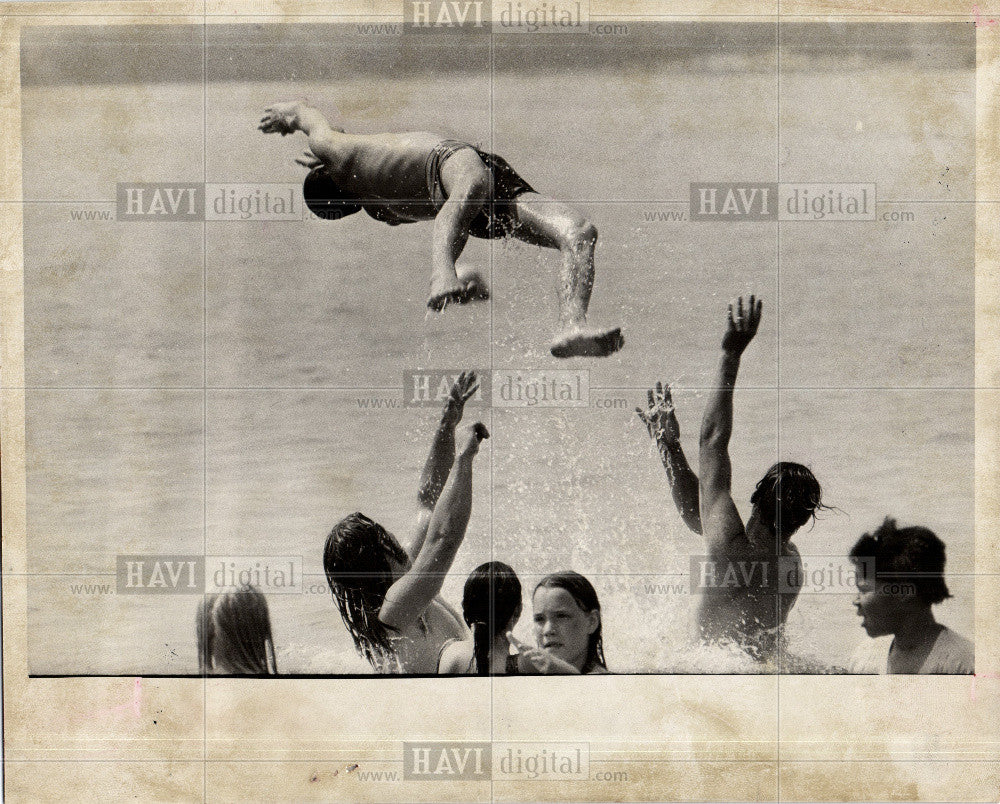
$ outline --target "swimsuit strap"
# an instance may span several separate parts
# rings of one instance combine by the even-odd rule
[[[456,642],[462,641],[457,638],[452,638],[447,640],[443,643],[439,649],[437,660],[437,672],[440,673],[441,671],[441,661],[443,653],[447,647]]]

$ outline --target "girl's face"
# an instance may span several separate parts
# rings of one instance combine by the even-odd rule
[[[856,582],[858,592],[853,602],[862,625],[869,637],[876,638],[895,633],[900,624],[915,614],[915,597],[911,590],[905,589],[906,583],[896,583],[860,578]]]
[[[586,661],[590,635],[596,631],[600,621],[600,615],[597,610],[589,612],[584,611],[569,592],[562,588],[540,587],[535,591],[533,598],[535,638],[538,646],[548,650],[558,657],[572,664],[582,671]]]

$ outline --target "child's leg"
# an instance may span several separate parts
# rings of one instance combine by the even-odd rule
[[[597,228],[577,210],[563,203],[545,198],[535,193],[524,193],[516,198],[517,225],[513,233],[515,237],[531,244],[558,249],[562,252],[562,264],[559,278],[558,299],[559,310],[556,331],[551,347],[552,354],[557,357],[586,356],[607,356],[621,348],[624,341],[619,328],[603,329],[587,328],[586,317],[594,280],[594,250],[597,238]]]
[[[490,193],[490,175],[477,153],[470,147],[456,152],[446,159],[441,168],[441,182],[447,198],[435,218],[433,240],[431,286],[428,307],[441,311],[449,302],[462,303],[482,296],[472,280],[460,280],[456,272],[455,263],[467,243],[471,223],[487,201]]]

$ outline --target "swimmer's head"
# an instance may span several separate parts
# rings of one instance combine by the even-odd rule
[[[787,538],[811,519],[815,518],[817,510],[827,507],[822,504],[822,491],[820,485],[810,469],[800,463],[780,462],[772,466],[758,483],[751,499],[763,522]]]
[[[312,169],[306,177],[303,184],[303,195],[306,205],[311,212],[318,217],[325,220],[337,220],[360,211],[362,207],[355,196],[339,187],[330,176],[325,166],[321,166]]]
[[[576,664],[584,675],[598,667],[606,669],[603,646],[601,609],[596,590],[584,576],[572,571],[562,571],[545,576],[534,589],[533,596],[535,632],[539,646],[547,648],[558,657]]]
[[[476,670],[479,675],[489,675],[489,652],[497,635],[505,633],[513,628],[520,616],[522,608],[522,588],[515,571],[505,563],[495,561],[482,564],[471,573],[465,584],[463,596],[463,616],[472,631]]]
[[[196,624],[198,647],[199,670],[203,673],[262,675],[277,675],[277,670],[269,612],[265,596],[257,589],[247,586],[234,592],[206,595],[199,604]]]
[[[385,669],[386,663],[394,660],[395,654],[384,627],[378,616],[388,590],[409,565],[409,558],[394,536],[377,523],[360,513],[353,513],[336,524],[326,539],[323,558],[325,574],[334,599],[359,652],[377,671]]]
[[[881,526],[871,534],[865,533],[850,551],[850,559],[857,570],[856,583],[858,592],[853,602],[864,629],[872,638],[893,634],[916,617],[925,617],[931,606],[951,596],[944,579],[945,545],[932,531],[923,527],[897,528],[895,520],[887,517]]]
[[[850,559],[863,575],[901,587],[909,587],[919,600],[928,605],[938,604],[951,596],[944,578],[946,559],[946,549],[942,540],[930,529],[920,526],[897,528],[895,520],[887,517],[878,529],[861,537],[850,552]]]

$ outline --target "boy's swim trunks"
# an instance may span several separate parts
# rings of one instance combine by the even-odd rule
[[[433,149],[427,160],[426,173],[428,190],[436,210],[440,210],[447,197],[441,183],[440,170],[447,158],[463,148],[473,148],[491,173],[491,194],[487,202],[470,224],[470,234],[477,238],[492,239],[511,235],[517,223],[514,201],[521,194],[535,191],[503,158],[481,150],[467,143],[453,140],[444,140]]]

